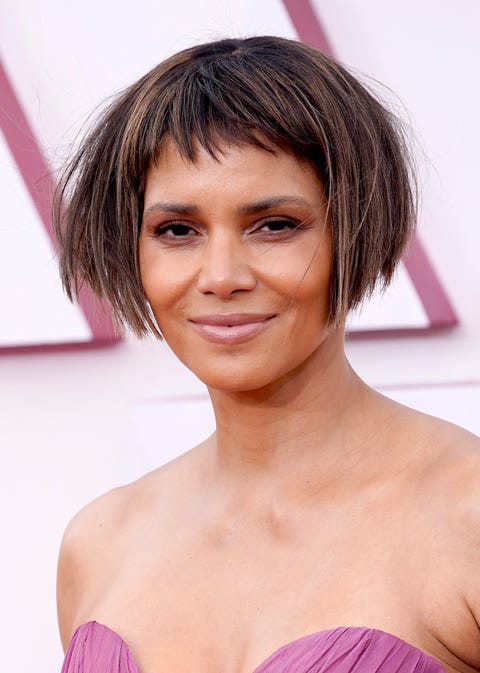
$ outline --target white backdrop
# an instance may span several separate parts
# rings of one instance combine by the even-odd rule
[[[0,576],[2,660],[6,671],[46,673],[60,669],[62,655],[56,631],[55,602],[55,564],[61,532],[72,514],[84,503],[106,489],[164,461],[209,427],[203,400],[204,388],[158,343],[129,339],[110,350],[3,356],[0,360],[0,421],[1,453],[0,524],[3,538]],[[347,345],[352,364],[368,382],[417,407],[448,417],[480,433],[477,410],[480,397],[480,287],[478,200],[480,141],[477,130],[480,101],[478,86],[480,4],[475,0],[460,0],[454,4],[432,0],[386,3],[379,0],[317,0],[316,6],[337,56],[389,85],[405,103],[429,160],[423,169],[424,199],[420,231],[425,247],[460,318],[459,328],[426,336],[353,341]],[[0,53],[21,102],[53,166],[58,166],[87,112],[102,99],[127,84],[170,53],[192,43],[227,35],[271,33],[294,37],[294,30],[280,0],[202,1],[178,0],[173,4],[151,0],[68,3],[57,0],[18,0],[0,5]],[[25,316],[35,321],[35,287],[32,279],[32,293],[23,297]],[[158,427],[175,418],[169,435],[166,425],[163,440],[152,439],[152,418]],[[161,402],[163,397],[195,396],[190,402]]]

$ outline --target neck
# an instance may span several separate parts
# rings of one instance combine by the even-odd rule
[[[211,443],[214,471],[240,498],[243,494],[250,499],[252,492],[262,493],[264,497],[282,492],[295,499],[295,492],[304,492],[305,483],[314,475],[326,482],[336,478],[338,471],[346,469],[346,464],[358,458],[352,451],[370,390],[352,370],[345,356],[343,344],[343,333],[332,333],[318,349],[297,369],[279,381],[259,390],[238,393],[215,390],[209,390],[215,412],[217,431]]]

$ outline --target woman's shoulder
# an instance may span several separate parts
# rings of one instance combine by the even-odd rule
[[[450,497],[459,496],[455,500],[459,502],[465,498],[480,496],[480,437],[453,423],[418,412],[413,412],[414,416],[412,427],[421,448],[425,447],[428,458],[428,464],[429,468],[425,473],[426,480],[437,485],[439,491]],[[463,493],[464,498],[460,497]]]
[[[113,488],[102,494],[84,506],[72,517],[65,530],[61,545],[61,552],[96,553],[104,540],[112,542],[119,541],[138,523],[138,519],[147,514],[175,489],[177,481],[184,480],[188,473],[192,455],[196,451],[192,450],[143,475],[132,482]]]
[[[472,560],[476,555],[477,567],[480,567],[480,437],[448,421],[412,411],[411,422],[406,436],[411,447],[408,455],[414,459],[418,456],[418,460],[414,483],[418,496],[416,500],[423,511],[429,512],[431,516],[432,529],[442,530],[459,560],[462,554],[464,559]],[[480,576],[479,578],[479,600],[480,598]]]
[[[185,472],[185,459],[181,457],[146,474],[133,482],[111,489],[81,508],[68,523],[61,541],[57,569],[57,601],[59,622],[62,644],[66,647],[74,629],[82,620],[82,616],[89,613],[93,603],[102,592],[103,588],[108,585],[113,572],[122,559],[128,559],[137,541],[138,532],[152,516],[161,517],[165,501],[170,500],[181,471]]]
[[[461,546],[472,541],[475,534],[480,548],[480,437],[453,423],[406,407],[391,401],[391,410],[394,420],[388,431],[389,442],[392,442],[392,450],[398,457],[395,464],[405,478],[408,492],[419,510],[425,513],[433,527],[440,527],[447,532],[453,543],[457,543]]]
[[[463,660],[479,666],[480,576],[478,570],[480,566],[480,438],[464,429],[445,421],[430,417],[419,418],[422,441],[430,456],[426,468],[415,485],[419,492],[414,501],[417,506],[416,521],[423,521],[422,530],[425,542],[421,547],[428,553],[424,560],[428,575],[425,584],[430,586],[432,601],[436,602],[437,610],[431,610],[431,603],[426,607],[427,619],[432,620],[441,641],[445,643]],[[443,619],[442,614],[449,618]]]
[[[72,558],[79,556],[89,556],[98,552],[98,546],[104,538],[112,539],[112,535],[118,528],[121,522],[129,512],[137,483],[133,483],[113,488],[82,507],[70,520],[63,535],[60,550],[61,560],[65,557]]]
[[[480,567],[480,438],[473,434],[451,423],[439,422],[438,435],[433,437],[438,443],[437,458],[433,465],[429,481],[430,491],[438,500],[442,504],[446,522],[450,523],[452,534],[452,541],[455,539],[460,548],[465,548],[470,559],[472,552],[476,554],[477,567]]]
[[[64,649],[67,646],[77,621],[77,615],[82,612],[92,593],[92,589],[103,579],[110,560],[118,551],[119,537],[123,523],[128,518],[132,500],[136,488],[134,484],[128,484],[108,491],[80,509],[69,522],[64,532],[60,546],[57,571],[57,604],[60,633]]]
[[[480,437],[454,423],[404,407],[399,417],[398,434],[406,453],[418,467],[419,486],[430,498],[442,500],[449,503],[451,511],[459,513],[463,510],[480,508]]]

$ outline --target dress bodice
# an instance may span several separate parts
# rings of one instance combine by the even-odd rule
[[[364,627],[339,627],[313,633],[289,642],[280,647],[255,668],[251,673],[445,673],[445,669],[437,660],[394,635],[380,630]],[[95,621],[89,621],[78,627],[69,643],[61,673],[141,673],[126,642],[116,633],[106,626]],[[161,669],[150,673],[165,673]]]

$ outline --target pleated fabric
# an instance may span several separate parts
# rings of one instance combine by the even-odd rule
[[[445,669],[438,661],[417,648],[389,633],[365,627],[339,627],[334,629],[319,631],[287,643],[276,650],[251,673],[445,673]],[[69,643],[61,673],[140,673],[127,644],[119,635],[106,626],[95,621],[90,621],[78,627]],[[175,673],[170,671],[162,671],[160,666],[154,673]]]
[[[139,673],[138,669],[128,646],[119,635],[107,627],[94,621],[90,621],[80,626],[73,635],[67,650],[62,668],[62,673]]]
[[[255,669],[254,673],[445,673],[443,666],[436,660],[425,653],[393,635],[382,631],[361,627],[340,627],[330,630],[320,631],[293,641],[279,648]]]

